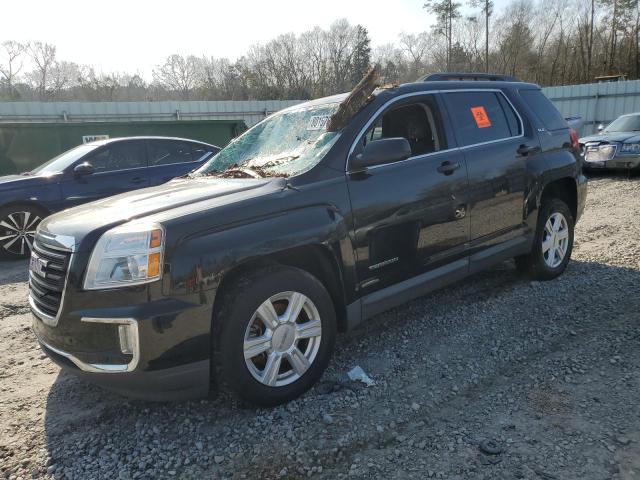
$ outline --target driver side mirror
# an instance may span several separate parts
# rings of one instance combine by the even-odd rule
[[[397,162],[409,158],[412,154],[410,145],[406,138],[398,137],[396,138],[385,138],[369,142],[362,152],[352,157],[350,161],[350,170],[359,170],[378,165]]]
[[[601,124],[598,125],[597,130],[600,134],[605,128],[605,125],[601,123]]]
[[[75,167],[73,171],[76,176],[84,176],[93,174],[95,170],[93,166],[88,162],[84,162],[80,164],[79,164]]]

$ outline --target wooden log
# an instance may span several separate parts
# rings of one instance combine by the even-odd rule
[[[331,117],[327,123],[326,131],[333,132],[338,131],[345,127],[352,118],[372,99],[371,94],[380,84],[379,76],[375,66],[371,66],[363,78],[354,88],[349,95],[340,105],[335,113]]]

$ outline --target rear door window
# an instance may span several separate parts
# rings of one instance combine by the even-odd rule
[[[562,116],[546,96],[539,90],[520,90],[520,94],[527,105],[534,113],[542,123],[546,129],[551,131],[569,128],[568,125]]]
[[[463,146],[469,146],[519,136],[522,132],[521,122],[510,104],[501,93],[490,91],[476,91],[472,92],[452,92],[443,94],[459,143]]]
[[[188,142],[165,140],[152,140],[148,142],[149,148],[149,166],[156,166],[183,163],[195,161],[192,144]]]

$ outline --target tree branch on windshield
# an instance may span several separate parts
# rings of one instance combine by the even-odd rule
[[[288,175],[284,173],[279,173],[275,175],[271,172],[266,171],[269,165],[259,166],[242,166],[234,165],[223,171],[217,171],[201,173],[202,176],[213,176],[223,178],[252,178],[256,179],[270,177],[288,177]]]
[[[327,124],[326,128],[328,132],[336,132],[344,128],[353,117],[357,113],[372,100],[372,93],[380,84],[380,79],[376,67],[372,66],[363,78],[354,88],[346,99],[341,103],[336,112],[332,115]]]

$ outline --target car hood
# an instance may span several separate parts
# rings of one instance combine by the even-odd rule
[[[609,133],[606,133],[595,135],[588,136],[580,139],[580,143],[595,142],[625,142],[629,143],[634,142],[640,142],[640,132],[613,132]]]
[[[31,187],[47,183],[52,180],[52,176],[23,175],[8,175],[0,177],[0,190]]]
[[[39,229],[48,233],[73,237],[76,244],[75,250],[88,248],[83,241],[91,233],[98,235],[108,229],[131,220],[152,216],[159,218],[163,212],[167,212],[167,217],[171,217],[170,212],[186,206],[197,208],[197,204],[201,204],[202,209],[211,208],[278,189],[282,189],[285,183],[284,179],[278,178],[237,180],[237,179],[203,178],[199,179],[178,179],[163,185],[129,192],[62,211],[49,217],[42,222]]]

